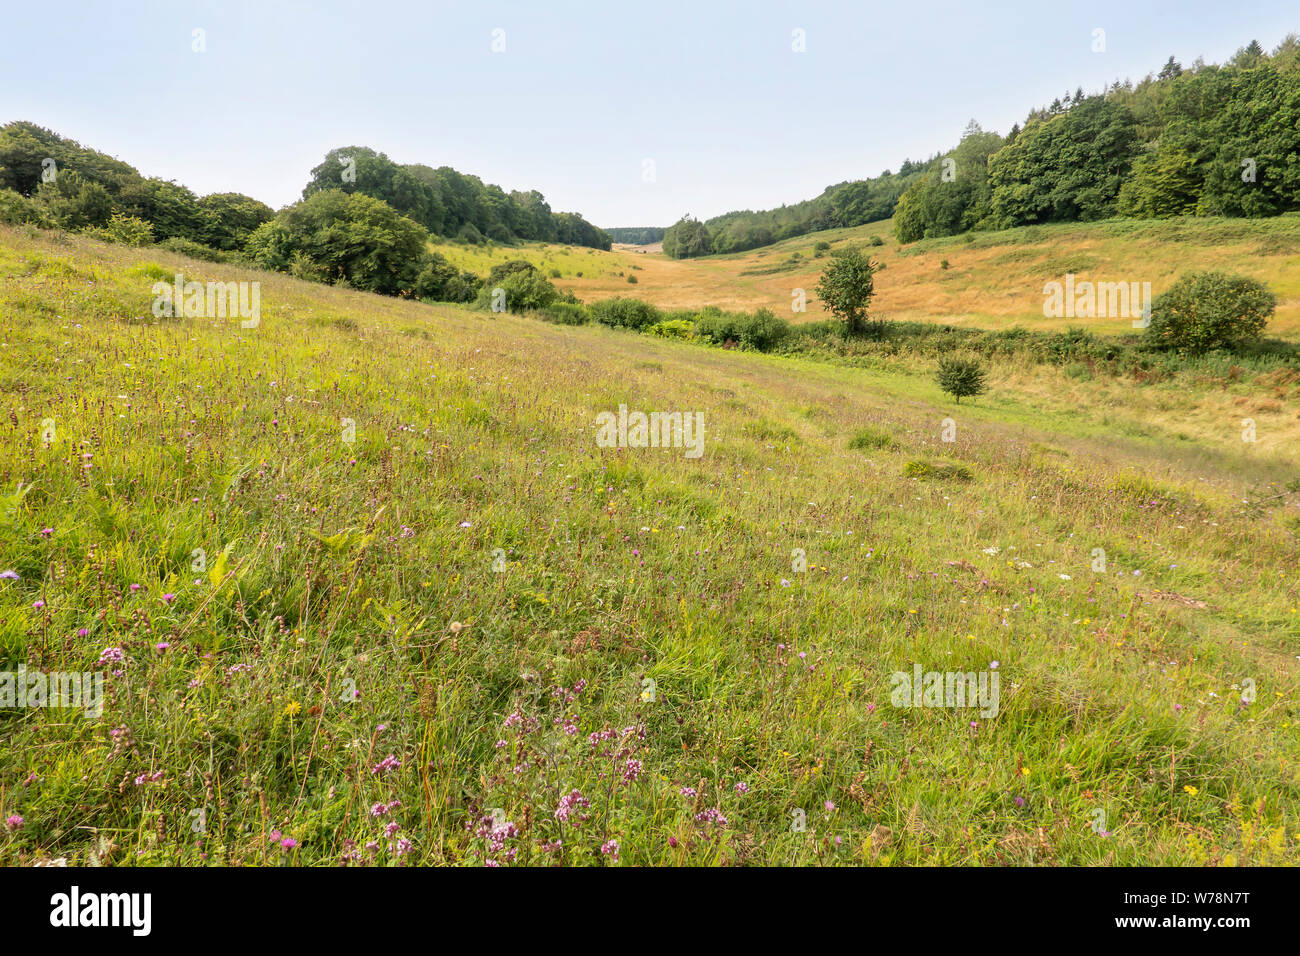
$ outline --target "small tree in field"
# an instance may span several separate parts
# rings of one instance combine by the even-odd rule
[[[870,301],[874,294],[874,275],[879,266],[857,248],[850,248],[833,256],[832,261],[823,272],[816,287],[816,292],[824,307],[843,323],[843,332],[846,337],[860,334],[864,329]]]
[[[985,381],[985,371],[977,361],[945,358],[939,361],[936,379],[942,390],[951,395],[960,403],[961,398],[980,394],[988,390]]]

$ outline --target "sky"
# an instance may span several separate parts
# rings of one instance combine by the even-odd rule
[[[970,118],[1000,133],[1069,90],[1099,91],[1115,79],[1139,79],[1167,60],[1220,62],[1254,38],[1270,50],[1289,32],[1300,32],[1297,0],[1130,2],[813,2],[678,0],[341,2],[77,2],[57,4],[8,3],[0,39],[0,123],[27,119],[199,193],[242,191],[276,208],[298,200],[311,170],[333,146],[368,145],[398,162],[450,166],[507,189],[539,189],[555,211],[577,211],[600,227],[669,225],[687,212],[701,219],[738,209],[765,209],[812,198],[834,183],[871,176],[954,146]],[[1104,30],[1104,51],[1094,51],[1096,30]]]

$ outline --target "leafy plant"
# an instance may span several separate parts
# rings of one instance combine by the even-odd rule
[[[978,395],[986,391],[985,371],[978,361],[952,358],[940,358],[935,378],[942,390],[951,395],[960,403],[961,398]]]
[[[863,330],[870,303],[874,293],[874,276],[878,266],[858,248],[848,248],[836,254],[819,279],[816,290],[824,308],[841,321],[843,334],[847,337],[860,334]]]
[[[1148,337],[1159,345],[1195,354],[1219,348],[1233,348],[1245,342],[1259,338],[1276,305],[1276,296],[1262,283],[1254,279],[1208,271],[1185,275],[1152,303],[1151,323],[1147,332]]]

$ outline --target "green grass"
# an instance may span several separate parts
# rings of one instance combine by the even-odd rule
[[[993,361],[990,395],[951,407],[916,359],[859,367],[730,351],[608,329],[402,302],[152,251],[0,228],[0,381],[9,411],[0,434],[0,565],[20,578],[0,581],[0,670],[95,671],[105,647],[122,649],[101,719],[40,708],[0,711],[0,817],[24,818],[0,837],[0,862],[305,864],[497,862],[595,864],[652,864],[1251,864],[1300,862],[1300,741],[1296,690],[1300,634],[1292,499],[1249,505],[1257,478],[1291,470],[1292,452],[1267,440],[1285,413],[1259,413],[1261,443],[1243,450],[1235,421],[1275,395],[1263,382],[1181,381],[1184,405],[1158,409],[1161,384],[1099,382]],[[153,266],[170,275],[263,283],[260,327],[219,319],[155,319],[150,312]],[[703,412],[707,450],[696,460],[673,448],[598,448],[594,416],[618,408]],[[893,672],[992,669],[1002,685],[998,716],[890,704]],[[971,480],[912,480],[915,461],[944,472]],[[494,851],[482,822],[497,819],[511,835]],[[562,822],[556,807],[576,789],[586,802]]]

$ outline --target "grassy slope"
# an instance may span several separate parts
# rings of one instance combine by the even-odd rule
[[[556,285],[574,291],[583,301],[628,294],[670,309],[713,304],[730,309],[770,308],[793,321],[825,318],[813,291],[825,260],[813,259],[813,245],[822,239],[838,246],[879,235],[886,243],[870,252],[887,267],[878,277],[874,310],[884,318],[927,320],[982,327],[1062,328],[1076,324],[1098,332],[1129,332],[1129,319],[1047,319],[1042,314],[1044,283],[1074,272],[1081,281],[1149,281],[1156,296],[1184,272],[1196,269],[1220,269],[1256,277],[1268,283],[1281,300],[1271,330],[1291,338],[1300,337],[1300,215],[1268,220],[1195,219],[1155,222],[1117,222],[1033,227],[923,242],[900,248],[894,240],[891,222],[817,233],[740,254],[677,262],[661,255],[616,250],[608,253],[531,243],[514,250],[499,248],[492,253],[456,245],[436,247],[463,266],[485,274],[493,263],[520,256],[563,273]],[[791,313],[792,289],[803,288],[809,298],[805,314]],[[635,286],[626,282],[628,274],[638,277]]]
[[[395,858],[370,807],[389,800],[413,862],[477,862],[517,848],[519,861],[610,862],[600,845],[616,839],[624,862],[1161,863],[1300,862],[1296,542],[1278,510],[1250,518],[1240,504],[1252,476],[1288,470],[1295,458],[1278,445],[1235,449],[1213,429],[1176,440],[1150,408],[1177,386],[1152,387],[1138,403],[1115,401],[1109,385],[1076,382],[1077,406],[1039,413],[1024,370],[998,369],[996,397],[952,407],[905,366],[858,370],[402,302],[142,251],[0,229],[0,378],[11,413],[0,437],[0,489],[33,483],[24,500],[0,502],[0,563],[23,579],[0,582],[0,654],[5,668],[92,669],[105,646],[127,653],[101,721],[42,710],[0,715],[0,815],[22,814],[24,826],[0,837],[0,863],[63,856],[74,862],[337,862],[355,841],[365,860]],[[152,319],[147,261],[197,277],[262,281],[261,328],[211,319]],[[999,661],[1001,714],[891,707],[889,673],[910,668],[984,670]],[[618,406],[703,411],[707,453],[596,448],[594,414]],[[965,463],[970,483],[909,480],[903,467],[914,458]],[[495,855],[473,828],[495,808],[519,829]],[[577,789],[591,802],[581,826],[554,819],[559,797]],[[890,447],[853,451],[849,438],[866,426],[889,433]],[[958,441],[940,442],[940,419],[952,415]],[[1095,547],[1108,552],[1107,574],[1089,570]],[[808,572],[792,572],[792,549],[807,551]],[[291,852],[270,842],[273,830],[300,841]],[[1249,707],[1236,702],[1248,677],[1258,690]],[[355,443],[341,441],[341,419],[356,421]],[[39,437],[44,418],[57,425],[50,448]],[[192,570],[194,548],[208,553],[207,572]],[[809,832],[791,831],[794,811],[804,811]],[[716,806],[727,824],[695,819]],[[1089,827],[1104,810],[1108,837]],[[391,753],[401,767],[372,772]]]

